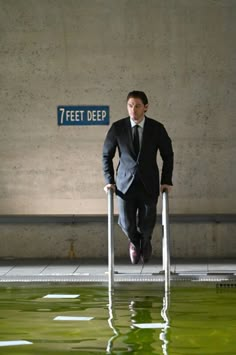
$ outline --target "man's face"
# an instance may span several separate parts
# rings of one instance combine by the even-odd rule
[[[148,108],[148,104],[146,105],[145,106],[140,98],[129,98],[129,99],[127,102],[127,108],[129,115],[133,121],[137,124],[139,124],[142,120],[144,117],[144,115]]]

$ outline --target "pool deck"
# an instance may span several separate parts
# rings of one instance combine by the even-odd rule
[[[55,259],[51,260],[47,259],[0,259],[0,284],[4,283],[51,282],[93,282],[104,283],[108,282],[108,267],[107,260],[95,259],[90,260],[86,259]],[[171,267],[171,279],[175,281],[193,280],[210,281],[236,281],[236,260],[229,259],[211,260],[172,260]],[[115,282],[130,282],[134,281],[139,282],[163,282],[162,261],[153,259],[142,267],[141,263],[135,265],[131,265],[128,259],[123,260],[115,260],[114,273]]]

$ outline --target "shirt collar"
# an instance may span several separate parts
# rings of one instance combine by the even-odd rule
[[[145,115],[143,119],[138,125],[138,126],[142,128],[143,130],[145,121]],[[130,117],[130,119],[132,129],[135,125],[136,127],[136,124]]]

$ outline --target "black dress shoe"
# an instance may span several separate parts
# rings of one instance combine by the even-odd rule
[[[148,262],[152,255],[152,249],[151,240],[149,239],[142,239],[141,242],[141,249],[140,253],[143,261],[144,263]]]
[[[140,246],[132,243],[131,241],[129,244],[129,251],[130,259],[132,264],[137,264],[139,262],[140,258]]]

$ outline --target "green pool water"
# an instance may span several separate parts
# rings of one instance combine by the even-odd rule
[[[129,354],[208,355],[236,355],[236,289],[226,289],[222,290],[212,287],[173,287],[168,297],[164,295],[164,291],[154,285],[148,288],[145,284],[131,285],[121,285],[115,290],[113,295],[109,295],[105,286],[79,285],[37,285],[0,287],[0,354],[32,354],[36,355],[47,354],[68,354],[72,352],[76,354]],[[52,299],[43,297],[49,294],[81,295],[77,298],[72,299],[62,298]],[[95,317],[89,320],[55,320],[58,317]],[[154,324],[159,328],[153,329],[141,329],[137,327],[140,323],[146,325]],[[11,342],[18,340],[28,341],[30,344],[18,345],[3,343],[7,341]]]

